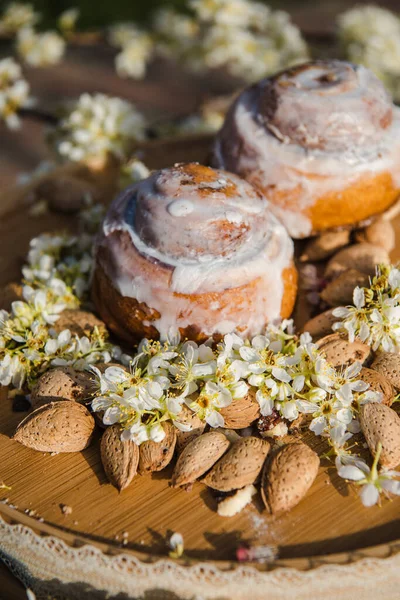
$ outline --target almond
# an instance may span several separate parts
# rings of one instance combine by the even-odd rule
[[[190,425],[191,429],[188,431],[181,431],[176,428],[176,447],[179,455],[189,443],[202,434],[205,428],[205,422],[200,419],[195,412],[188,407],[183,405],[182,409],[178,416],[178,421],[186,425]]]
[[[332,315],[333,309],[329,309],[311,319],[305,324],[303,329],[305,332],[309,332],[313,339],[315,341],[323,337],[332,333],[332,325],[340,319]]]
[[[162,425],[166,435],[161,442],[147,441],[140,445],[139,454],[139,464],[138,469],[140,474],[142,475],[156,471],[160,471],[166,467],[171,462],[174,452],[176,441],[176,427],[170,422],[166,422]]]
[[[377,354],[370,368],[382,374],[394,387],[396,391],[400,391],[400,354],[388,353],[382,352],[382,353]]]
[[[137,473],[137,468],[139,460],[139,447],[132,441],[121,441],[121,428],[119,424],[115,424],[107,427],[102,437],[100,447],[102,463],[106,474],[111,484],[121,491],[127,487]]]
[[[71,333],[76,334],[81,337],[90,335],[96,326],[101,330],[106,331],[106,325],[91,312],[80,310],[67,309],[62,312],[53,327],[58,334],[65,329],[69,329]]]
[[[372,455],[376,455],[378,443],[382,444],[382,449],[379,460],[380,464],[387,469],[391,469],[397,467],[400,463],[400,418],[394,410],[384,404],[378,403],[368,403],[361,406],[360,411],[360,422],[362,430]]]
[[[320,462],[318,455],[305,444],[301,442],[294,442],[281,447],[271,459],[265,463],[262,476],[261,493],[265,505],[271,514],[278,514],[289,511],[299,503],[308,491],[317,476]]]
[[[391,222],[383,219],[379,219],[364,229],[360,230],[356,233],[356,240],[359,242],[366,242],[383,248],[389,253],[395,248],[395,231]]]
[[[350,342],[346,337],[342,336],[338,333],[334,333],[320,339],[316,344],[321,353],[325,356],[326,360],[335,368],[348,366],[357,361],[363,364],[368,359],[371,350],[369,346],[359,341]]]
[[[172,486],[175,487],[186,485],[194,482],[202,476],[217,462],[230,446],[230,442],[223,433],[215,431],[211,431],[192,440],[184,449],[178,458],[172,477]]]
[[[340,251],[331,258],[327,265],[325,276],[329,279],[337,277],[341,273],[346,270],[352,268],[371,276],[375,275],[375,269],[377,264],[381,263],[386,264],[390,264],[390,259],[387,251],[381,247],[366,243],[361,243],[350,246]]]
[[[83,402],[89,399],[94,389],[93,377],[87,372],[80,372],[75,370],[71,367],[60,367],[48,371],[42,375],[33,389],[31,395],[32,408],[36,408],[50,402],[65,400]]]
[[[333,254],[345,246],[349,244],[350,236],[350,232],[347,230],[342,230],[340,231],[335,231],[323,233],[323,234],[310,240],[307,244],[300,258],[300,262],[312,262],[324,260],[328,258]]]
[[[17,301],[22,299],[22,285],[18,283],[12,282],[0,288],[0,310],[2,309],[10,312],[12,302]]]
[[[338,275],[338,277],[329,282],[320,294],[321,298],[330,306],[334,307],[352,304],[354,288],[358,286],[361,287],[365,287],[369,285],[369,276],[354,269],[348,269]]]
[[[260,415],[260,408],[256,398],[256,393],[254,389],[250,388],[247,394],[242,398],[233,400],[231,404],[225,408],[221,409],[220,413],[224,419],[224,424],[226,428],[237,429],[242,429],[251,425]]]
[[[44,452],[78,452],[86,448],[90,443],[95,426],[94,419],[85,406],[76,402],[65,401],[46,404],[29,414],[19,425],[13,439],[30,448]]]
[[[251,436],[239,439],[232,447],[214,466],[202,481],[208,486],[219,491],[227,492],[233,490],[242,488],[255,482],[262,468],[266,456],[270,448],[270,442]]]
[[[376,392],[380,393],[382,397],[382,403],[388,406],[392,404],[395,394],[394,389],[392,385],[384,375],[378,371],[369,368],[363,367],[359,375],[359,379],[369,384],[369,389]]]

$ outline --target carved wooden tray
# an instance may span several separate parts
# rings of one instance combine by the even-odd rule
[[[0,392],[0,479],[12,487],[11,491],[0,493],[9,502],[0,504],[0,515],[4,520],[23,524],[44,535],[54,535],[69,544],[86,542],[113,553],[122,551],[145,560],[168,556],[166,541],[171,532],[179,531],[184,536],[187,564],[198,560],[211,562],[223,568],[236,568],[235,551],[241,540],[256,545],[273,545],[279,548],[279,558],[271,565],[255,565],[258,570],[283,566],[302,570],[325,563],[344,563],[365,556],[384,557],[396,553],[400,548],[400,499],[384,502],[382,507],[364,508],[353,490],[337,477],[335,467],[326,462],[321,468],[317,479],[304,500],[289,514],[276,518],[267,515],[259,498],[236,517],[225,519],[217,515],[212,497],[204,486],[197,483],[191,493],[169,488],[170,470],[143,477],[137,476],[129,487],[120,494],[108,483],[100,461],[99,434],[88,449],[80,453],[51,456],[30,450],[10,439],[24,413],[13,412],[12,403],[3,387]],[[20,278],[20,268],[31,238],[40,232],[74,227],[74,218],[52,213],[31,218],[21,203],[28,192],[26,188],[19,188],[2,195],[0,202],[0,285]],[[207,137],[170,142],[154,142],[142,147],[141,154],[150,167],[166,166],[178,161],[205,160],[210,145]],[[112,193],[109,181],[100,174],[96,177],[105,198]],[[393,254],[393,260],[400,258],[400,221],[398,217],[396,225],[399,237],[399,246]],[[311,434],[306,440],[316,448],[322,443]],[[72,514],[64,515],[59,504],[65,504],[72,508]]]

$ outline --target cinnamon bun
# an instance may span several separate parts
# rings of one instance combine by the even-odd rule
[[[215,144],[213,155],[213,165],[237,173],[261,189],[271,204],[274,212],[294,238],[302,238],[324,230],[357,224],[387,209],[397,198],[400,188],[400,109],[393,106],[391,99],[380,81],[367,68],[336,60],[327,60],[303,64],[263,80],[244,91],[230,109]]]
[[[128,188],[118,196],[109,209],[97,244],[92,296],[99,313],[109,327],[121,338],[134,343],[144,337],[163,338],[178,330],[183,337],[199,341],[212,336],[216,339],[233,329],[247,336],[262,332],[266,323],[291,314],[296,295],[297,274],[293,264],[293,244],[285,229],[271,213],[264,197],[247,182],[234,175],[190,162],[155,172],[146,179]]]

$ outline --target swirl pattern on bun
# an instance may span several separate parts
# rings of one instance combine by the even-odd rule
[[[284,228],[272,214],[264,197],[247,182],[234,175],[191,163],[154,172],[146,179],[128,188],[118,196],[109,209],[97,244],[92,296],[99,313],[110,328],[121,337],[130,341],[136,341],[143,337],[164,338],[178,329],[183,337],[200,340],[213,336],[217,338],[234,329],[245,335],[260,333],[268,322],[290,315],[295,301],[297,276],[293,263],[293,244]]]
[[[328,229],[353,225],[385,210],[396,200],[400,190],[400,109],[395,107],[380,81],[367,68],[336,60],[329,60],[303,64],[263,80],[244,91],[230,109],[214,146],[213,164],[238,174],[262,190],[276,214],[294,238],[301,238]]]

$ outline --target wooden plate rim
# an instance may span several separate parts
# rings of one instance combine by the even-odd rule
[[[313,570],[324,565],[347,565],[367,558],[384,559],[400,554],[400,537],[391,542],[362,548],[345,552],[288,559],[278,559],[266,564],[262,564],[255,562],[242,562],[222,560],[211,560],[188,558],[173,561],[181,566],[189,567],[203,563],[211,564],[222,571],[233,570],[244,565],[252,567],[259,571],[269,571],[281,568],[290,568],[301,571]],[[19,525],[30,528],[37,535],[41,537],[54,537],[61,540],[73,549],[85,545],[92,545],[107,555],[127,554],[133,556],[138,560],[144,563],[151,563],[168,560],[168,555],[151,554],[134,550],[126,546],[121,547],[119,542],[100,536],[88,536],[47,521],[42,522],[5,504],[0,504],[0,517],[9,525]]]

